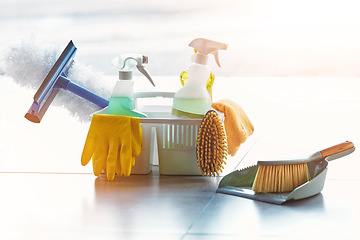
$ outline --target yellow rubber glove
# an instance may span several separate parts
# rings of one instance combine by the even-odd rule
[[[141,150],[141,141],[142,137],[139,122],[139,118],[124,116],[100,114],[94,114],[91,123],[84,147],[81,159],[81,164],[84,166],[88,164],[91,158],[92,158],[94,176],[99,176],[103,170],[106,172],[108,180],[114,180],[115,174],[129,176],[131,172],[131,168],[135,163],[135,157],[139,155]]]

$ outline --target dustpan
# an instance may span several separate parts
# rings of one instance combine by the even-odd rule
[[[324,187],[329,161],[345,156],[351,153],[356,149],[354,147],[340,153],[329,156],[329,157],[308,163],[308,167],[309,175],[311,180],[296,188],[292,192],[278,193],[255,193],[252,189],[252,185],[255,179],[258,168],[258,164],[241,170],[237,170],[223,177],[218,186],[217,193],[229,194],[255,200],[276,204],[282,204],[289,201],[304,199],[314,196],[320,193]]]

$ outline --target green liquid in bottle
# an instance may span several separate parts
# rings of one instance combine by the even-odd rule
[[[112,97],[109,102],[108,108],[107,110],[107,114],[118,115],[128,116],[135,117],[143,118],[147,118],[147,115],[134,110],[134,100],[126,97]]]
[[[186,116],[193,119],[202,118],[203,118],[207,111],[209,111],[211,107],[211,99],[192,99],[178,98],[174,98],[173,103],[173,107],[172,114],[179,117]]]

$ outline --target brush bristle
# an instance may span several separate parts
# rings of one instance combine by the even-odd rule
[[[203,175],[210,176],[214,176],[219,175],[223,168],[224,168],[223,164],[226,164],[227,155],[228,151],[225,131],[221,120],[215,111],[209,110],[205,116],[201,125],[198,133],[197,144],[197,162],[200,170]]]
[[[252,187],[253,191],[259,193],[271,193],[288,192],[293,190],[308,181],[308,168],[306,162],[301,164],[276,165],[268,166],[260,165]]]

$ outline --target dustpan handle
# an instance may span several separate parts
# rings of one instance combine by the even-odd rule
[[[325,149],[319,152],[322,154],[323,158],[324,159],[328,157],[332,156],[334,157],[328,158],[328,160],[332,160],[349,154],[355,150],[354,144],[352,142],[348,141],[341,143]]]

